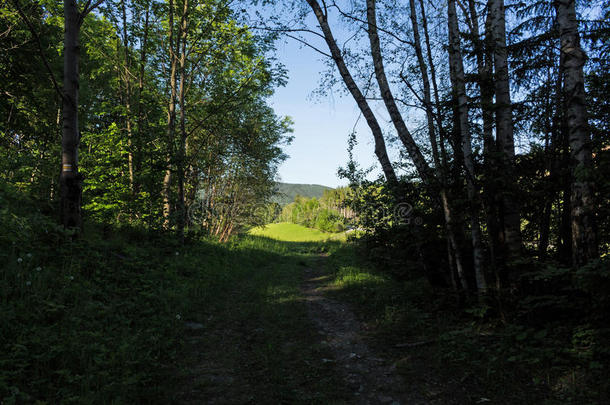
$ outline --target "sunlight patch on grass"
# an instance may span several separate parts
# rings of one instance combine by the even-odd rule
[[[361,268],[349,266],[345,266],[340,268],[336,276],[334,283],[337,286],[347,286],[355,284],[382,284],[387,281],[382,277],[378,275],[372,274],[369,272],[365,271]]]
[[[249,231],[249,235],[261,236],[273,239],[290,242],[320,242],[332,240],[334,241],[346,239],[345,233],[340,233],[336,234],[323,232],[319,230],[305,227],[300,225],[289,223],[276,223],[274,224],[269,224],[262,227],[258,227],[254,228]]]
[[[293,302],[298,301],[299,295],[298,290],[293,287],[279,285],[281,286],[269,286],[266,290],[266,294],[268,302],[281,304],[287,302]]]

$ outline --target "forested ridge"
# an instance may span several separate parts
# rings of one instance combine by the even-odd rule
[[[323,196],[324,192],[332,188],[326,186],[313,184],[301,184],[281,183],[277,183],[275,198],[273,200],[279,204],[284,205],[294,201],[294,198],[298,195],[309,198],[314,197],[318,198]]]
[[[350,1],[104,0],[5,0],[0,3],[0,324],[0,401],[8,403],[344,403],[607,403],[609,387],[610,189],[610,5],[607,1],[541,0]],[[309,185],[301,196],[296,186],[277,182],[295,122],[274,112],[269,99],[290,79],[275,50],[279,41],[311,49],[326,65],[314,94],[321,98],[339,92],[360,113],[351,133],[327,135],[347,138],[348,162],[337,161],[337,174],[348,186],[332,189]],[[377,166],[363,167],[355,144],[366,136]]]

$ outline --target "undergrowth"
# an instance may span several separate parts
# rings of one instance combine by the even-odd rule
[[[599,289],[607,283],[607,268],[602,262],[575,273],[569,269],[560,270],[550,265],[545,271],[535,270],[536,280],[545,279],[546,289],[529,290],[529,296],[506,309],[503,320],[493,309],[493,303],[478,303],[457,307],[452,295],[431,288],[428,280],[418,277],[407,279],[376,270],[375,264],[364,258],[366,251],[353,244],[340,246],[330,257],[335,297],[352,302],[369,330],[372,344],[391,358],[408,383],[420,390],[431,400],[454,404],[487,402],[511,404],[548,403],[598,404],[607,403],[609,396],[609,356],[610,330],[604,320],[605,293]],[[595,300],[585,292],[593,290],[598,294]],[[522,274],[525,279],[533,274]]]

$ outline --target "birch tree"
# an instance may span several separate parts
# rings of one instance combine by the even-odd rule
[[[470,38],[472,42],[476,61],[477,74],[476,78],[480,95],[480,105],[482,124],[484,168],[483,173],[483,202],[485,213],[487,232],[489,239],[489,262],[492,266],[496,274],[496,287],[500,289],[500,280],[497,271],[497,254],[499,247],[498,205],[496,201],[496,178],[497,174],[496,153],[496,146],[494,136],[494,84],[492,79],[493,61],[492,47],[490,43],[491,37],[483,38],[479,23],[479,14],[477,10],[475,0],[468,0],[467,7],[464,12],[470,32]],[[491,13],[487,13],[485,27],[490,27],[491,21]]]
[[[472,155],[472,146],[468,113],[468,104],[466,92],[464,68],[461,50],[460,35],[455,0],[449,0],[448,5],[449,60],[455,119],[455,131],[459,132],[459,139],[461,139],[462,155],[465,171],[467,194],[470,208],[471,234],[473,253],[474,270],[478,291],[483,294],[487,289],[484,271],[484,259],[479,212],[479,195],[478,188],[475,182],[476,175]]]
[[[347,88],[356,102],[360,110],[365,118],[374,138],[375,144],[375,153],[384,173],[387,181],[391,184],[397,184],[397,178],[387,153],[385,142],[381,128],[369,104],[364,95],[356,83],[345,62],[328,22],[328,14],[327,9],[323,10],[320,6],[317,0],[306,0],[313,11],[322,31],[324,39],[331,53],[331,57],[336,65],[340,75]]]
[[[581,266],[598,257],[598,251],[595,221],[595,207],[593,187],[590,174],[593,169],[590,134],[587,119],[583,67],[586,61],[586,55],[581,47],[574,0],[556,0],[554,3],[560,32],[561,46],[561,62],[563,74],[563,100],[566,118],[573,172],[573,177],[570,200],[571,204],[572,260],[574,266]]]
[[[171,190],[173,166],[172,160],[174,152],[173,148],[175,135],[176,123],[177,83],[177,71],[179,42],[180,34],[174,35],[174,15],[175,11],[174,0],[169,0],[168,7],[168,46],[167,50],[169,59],[169,75],[168,82],[170,91],[168,104],[167,117],[167,152],[166,165],[163,181],[162,193],[163,197],[163,208],[164,226],[169,229],[170,223],[170,217],[172,213],[172,203]],[[174,40],[177,36],[178,40]]]
[[[517,258],[521,252],[520,220],[519,205],[516,196],[516,186],[514,170],[514,159],[515,155],[512,104],[510,92],[510,81],[508,63],[508,55],[506,43],[506,24],[504,0],[488,0],[488,12],[491,16],[488,33],[490,37],[489,41],[492,45],[495,74],[494,78],[496,102],[496,137],[497,149],[500,159],[500,169],[498,173],[500,178],[501,206],[500,216],[501,226],[500,242],[503,248],[503,252],[507,258]]]

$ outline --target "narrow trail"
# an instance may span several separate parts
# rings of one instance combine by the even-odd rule
[[[235,290],[226,295],[226,304],[220,312],[208,314],[197,322],[185,322],[186,336],[181,382],[173,404],[256,404],[331,403],[351,405],[413,405],[428,404],[417,387],[406,383],[398,372],[394,363],[376,353],[368,344],[364,326],[346,303],[328,297],[330,276],[325,268],[326,256],[320,255],[309,262],[309,266],[295,263],[291,271],[302,272],[302,281],[295,280],[296,295],[293,303],[302,313],[287,311],[281,316],[292,319],[292,330],[276,341],[278,331],[266,331],[271,325],[268,317],[270,307],[258,307],[246,318],[239,315],[243,309],[234,309],[235,305],[250,305],[249,300],[239,303],[250,280],[235,285]],[[276,379],[269,377],[274,373],[280,375]],[[292,380],[294,384],[288,384],[285,380]]]
[[[410,389],[396,371],[396,367],[386,360],[377,356],[364,341],[363,326],[347,304],[326,297],[325,293],[331,288],[325,285],[330,276],[326,275],[324,271],[324,263],[325,257],[321,256],[318,260],[315,267],[305,269],[305,275],[301,290],[308,308],[310,318],[318,328],[323,340],[323,344],[327,344],[336,358],[326,360],[335,362],[337,371],[341,373],[343,379],[348,387],[353,393],[353,404],[371,404],[413,405],[429,403],[414,390]]]

